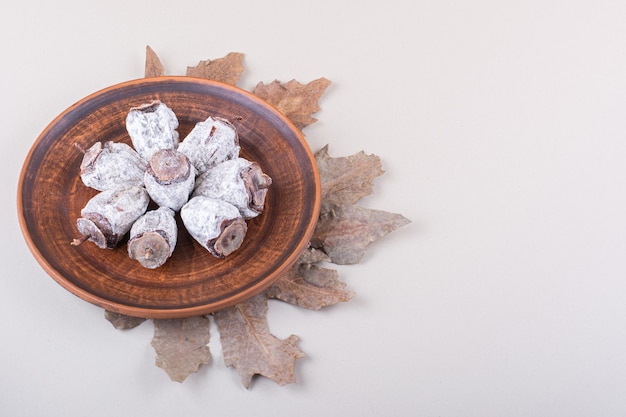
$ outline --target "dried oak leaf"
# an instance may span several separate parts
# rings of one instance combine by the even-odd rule
[[[266,290],[266,295],[270,298],[278,299],[285,302],[312,310],[317,310],[341,302],[347,302],[353,297],[354,293],[346,289],[346,284],[338,280],[338,274],[336,270],[320,267],[316,263],[331,260],[324,252],[314,248],[308,248],[288,271]]]
[[[268,307],[268,299],[264,294],[260,294],[232,307],[226,308],[214,313],[220,336],[225,365],[235,367],[245,388],[249,388],[254,374],[260,374],[281,385],[295,382],[294,366],[295,360],[304,356],[304,352],[297,346],[299,338],[293,334],[284,340],[278,339],[269,332],[266,316]]]
[[[318,103],[319,99],[331,82],[327,79],[322,77],[303,85],[294,79],[284,84],[276,80],[269,84],[258,83],[252,92],[257,96],[263,99],[273,105],[289,119],[297,128],[301,129],[317,121],[310,115],[320,110]]]
[[[334,264],[354,264],[359,262],[365,254],[366,246],[411,221],[399,214],[351,205],[346,206],[337,206],[320,216],[311,243],[314,247],[322,248]]]
[[[105,309],[105,317],[116,329],[121,330],[128,330],[136,327],[143,322],[147,319],[143,318],[134,317],[106,310]]]
[[[205,78],[229,84],[234,86],[238,81],[244,68],[243,65],[243,60],[244,54],[236,52],[231,52],[224,57],[212,60],[201,60],[195,67],[187,67],[186,75],[192,77]]]
[[[201,365],[209,363],[211,355],[208,345],[210,337],[210,319],[204,315],[180,319],[154,319],[154,336],[151,343],[157,355],[155,361],[156,365],[164,370],[174,382],[183,382],[190,373],[197,372]]]
[[[367,155],[362,151],[351,156],[334,158],[329,156],[327,144],[315,154],[316,161],[320,175],[321,187],[322,212],[328,211],[332,206],[338,206],[356,203],[359,199],[372,193],[373,189],[373,180],[384,173],[380,158],[373,154]]]
[[[330,259],[327,254],[320,250],[316,248],[310,246],[303,251],[298,260],[297,263],[304,263],[311,264],[323,262],[330,262]]]
[[[146,46],[145,78],[152,77],[164,76],[164,67],[161,62],[154,50],[149,46]]]

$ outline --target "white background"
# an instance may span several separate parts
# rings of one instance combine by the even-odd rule
[[[310,1],[128,1],[92,2],[60,0],[52,2],[6,1],[0,5],[0,99],[2,212],[0,302],[0,415],[7,416],[533,416],[622,416],[626,414],[626,123],[626,3],[622,1],[454,1],[392,0],[377,2],[324,0]],[[273,301],[269,313],[270,330],[281,339],[297,333],[307,357],[296,362],[297,384],[281,387],[264,378],[256,378],[248,391],[240,385],[236,371],[223,364],[216,328],[212,335],[213,361],[179,385],[154,365],[151,322],[127,332],[116,331],[103,317],[102,310],[75,297],[52,280],[33,259],[20,233],[15,202],[20,169],[30,147],[49,122],[74,102],[99,89],[143,75],[146,44],[157,52],[170,75],[183,75],[186,67],[236,51],[244,53],[246,69],[238,85],[250,91],[258,81],[309,81],[324,76],[334,82],[323,97],[317,123],[304,130],[314,151],[329,142],[331,156],[346,156],[362,150],[381,156],[386,173],[375,181],[375,193],[359,204],[405,215],[413,222],[371,246],[362,264],[339,268],[341,277],[357,295],[352,301],[316,313]]]

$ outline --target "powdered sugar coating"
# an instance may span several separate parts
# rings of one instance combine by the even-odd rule
[[[131,108],[126,118],[126,127],[134,148],[143,159],[149,160],[153,153],[161,149],[175,149],[179,141],[179,134],[176,129],[179,125],[178,119],[172,110],[166,105],[157,100],[150,103]]]
[[[242,171],[250,168],[251,162],[243,158],[238,158],[225,161],[207,171],[196,180],[196,185],[192,196],[204,196],[225,201],[237,207],[243,217],[248,219],[258,216],[259,212],[250,208],[250,196],[242,177]]]
[[[180,212],[181,218],[189,234],[201,245],[206,249],[212,252],[211,242],[219,237],[222,231],[222,223],[241,218],[239,211],[235,206],[223,201],[202,196],[197,196],[190,199],[182,208]]]
[[[159,209],[148,212],[137,220],[131,229],[130,238],[127,245],[127,251],[130,258],[136,260],[144,267],[150,269],[154,269],[163,265],[171,256],[176,243],[177,236],[176,223],[173,213],[170,209],[164,208]]]
[[[157,232],[163,236],[169,245],[169,255],[171,256],[175,248],[178,236],[178,229],[174,215],[174,211],[166,207],[159,207],[158,209],[149,211],[136,220],[132,226],[130,232],[130,242],[131,240],[148,232]]]
[[[129,230],[133,222],[146,211],[149,203],[149,198],[148,194],[144,188],[139,186],[135,186],[124,189],[118,190],[105,190],[90,199],[81,211],[81,215],[87,212],[96,212],[104,216],[110,222],[113,229],[125,233]]]
[[[137,152],[127,144],[108,141],[103,145],[99,142],[95,143],[86,153],[81,164],[81,178],[84,184],[89,187],[101,191],[112,189],[127,188],[133,186],[142,185],[144,176],[147,166],[147,162],[141,158]]]
[[[228,121],[224,119],[216,117],[208,117],[205,121],[199,122],[178,146],[178,150],[186,155],[197,170],[200,175],[209,169],[225,161],[238,157],[240,151],[239,140],[235,127]]]
[[[126,189],[117,189],[106,190],[101,192],[90,199],[81,211],[81,217],[77,222],[79,230],[84,236],[88,232],[87,223],[92,222],[103,232],[107,240],[106,245],[113,248],[131,228],[134,222],[142,215],[146,212],[149,202],[149,196],[144,187],[134,186]]]
[[[154,154],[146,171],[144,177],[144,184],[148,193],[155,203],[162,207],[167,207],[175,211],[180,210],[183,205],[187,202],[195,184],[196,170],[185,155],[173,150],[161,150]],[[176,171],[185,173],[174,178],[160,179],[154,173],[153,168],[157,171],[163,171],[153,166],[156,158],[162,163],[171,163],[177,165]],[[157,158],[158,155],[168,154],[168,158]]]

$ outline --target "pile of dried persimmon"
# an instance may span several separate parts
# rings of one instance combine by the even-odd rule
[[[234,306],[217,311],[212,314],[180,319],[152,319],[154,330],[152,345],[156,352],[156,365],[164,369],[172,380],[181,382],[210,360],[209,340],[210,319],[214,319],[218,327],[225,364],[236,368],[243,385],[248,389],[254,375],[263,375],[281,385],[295,382],[294,367],[296,359],[303,357],[305,353],[298,347],[299,337],[292,335],[283,341],[270,333],[267,322],[268,299],[277,299],[294,305],[313,310],[350,300],[354,294],[338,278],[338,271],[322,266],[331,263],[339,265],[359,263],[368,245],[410,221],[400,214],[366,208],[355,205],[358,200],[372,193],[374,179],[383,173],[380,159],[374,155],[367,155],[362,151],[351,156],[334,158],[330,156],[326,145],[315,154],[321,180],[322,200],[321,212],[309,246],[291,268],[264,292]],[[252,93],[273,105],[301,130],[317,120],[311,115],[319,110],[318,101],[331,82],[321,77],[304,85],[293,79],[285,84],[275,80],[271,84],[258,83]],[[200,61],[197,66],[187,68],[186,76],[199,77],[236,85],[243,70],[243,53],[230,53],[224,57],[213,60]],[[131,329],[146,320],[105,311],[105,317],[118,329]],[[154,51],[147,46],[145,77],[164,76],[164,68]]]
[[[89,240],[102,249],[116,247],[129,232],[128,255],[146,268],[154,269],[163,265],[173,253],[177,243],[178,231],[174,213],[179,213],[185,228],[196,241],[216,258],[224,258],[239,249],[247,232],[247,221],[262,213],[267,191],[273,180],[261,170],[259,164],[239,156],[239,138],[236,127],[229,120],[211,116],[197,123],[188,135],[179,143],[178,120],[173,110],[159,100],[131,108],[126,117],[126,127],[133,146],[114,141],[97,142],[84,152],[81,167],[80,177],[84,185],[100,192],[88,201],[77,221],[77,228],[82,237],[71,241],[75,246]],[[148,210],[151,200],[159,208]]]

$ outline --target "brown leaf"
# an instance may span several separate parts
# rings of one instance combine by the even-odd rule
[[[384,211],[370,209],[352,205],[338,206],[320,216],[311,242],[313,246],[323,249],[335,264],[351,264],[358,263],[362,258],[368,245],[400,227],[409,223],[411,221],[400,214],[391,213]]]
[[[316,153],[315,157],[320,175],[321,187],[322,211],[327,211],[333,206],[338,206],[356,203],[361,198],[373,193],[373,180],[384,173],[380,158],[375,155],[367,155],[362,151],[351,156],[334,158],[329,156],[327,145]]]
[[[219,330],[225,365],[235,367],[245,388],[249,388],[253,375],[259,374],[271,379],[281,385],[295,382],[294,366],[295,360],[304,356],[304,352],[297,346],[299,338],[293,334],[285,340],[281,340],[272,335],[269,330],[266,318],[268,306],[268,300],[264,294],[260,294],[232,307],[221,310],[214,314]]]
[[[147,319],[143,318],[134,317],[118,313],[113,312],[105,309],[105,317],[116,329],[121,330],[128,330],[136,327],[143,322]]]
[[[147,46],[146,49],[145,75],[146,78],[151,77],[156,77],[164,75],[164,68],[154,50],[149,46]]]
[[[300,129],[301,129],[317,121],[310,115],[320,110],[318,103],[319,99],[331,82],[327,79],[322,77],[307,84],[302,84],[295,80],[283,84],[276,80],[267,85],[261,82],[254,88],[253,93],[273,105],[280,111]]]
[[[210,337],[210,320],[204,315],[180,319],[154,319],[154,336],[152,340],[152,345],[157,355],[155,363],[166,372],[173,381],[182,382],[192,373],[197,372],[200,366],[209,362],[211,356],[208,345]]]
[[[204,78],[225,83],[232,85],[236,85],[243,71],[243,60],[244,54],[236,52],[231,52],[224,57],[213,60],[202,60],[194,67],[187,67],[186,75],[192,77]]]
[[[350,300],[354,293],[345,289],[346,284],[338,280],[337,270],[327,269],[314,264],[326,260],[331,260],[322,251],[311,248],[306,250],[297,262],[280,278],[266,290],[266,295],[270,298],[279,299],[286,302],[312,310],[318,310],[323,307]]]
[[[310,264],[322,262],[328,262],[331,260],[326,253],[321,250],[312,247],[308,247],[300,256],[297,263],[306,263]]]

